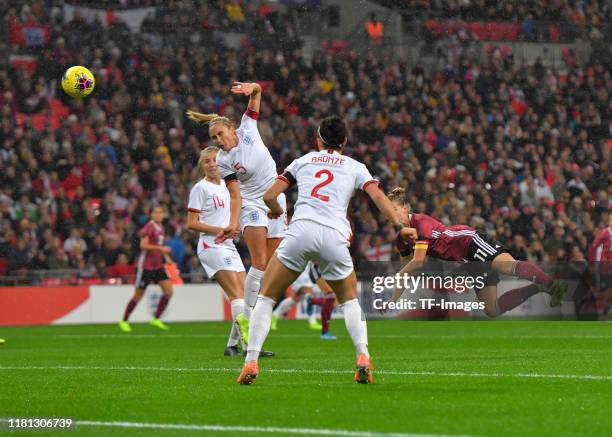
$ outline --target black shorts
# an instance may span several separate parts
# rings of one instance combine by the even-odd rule
[[[491,264],[494,259],[502,253],[509,253],[509,250],[504,247],[501,243],[489,237],[485,234],[477,233],[472,239],[468,251],[468,259],[465,268],[473,277],[480,276],[482,280],[478,282],[483,286],[476,286],[473,290],[477,293],[484,288],[490,286],[496,286],[500,280],[499,275],[492,268]]]
[[[164,268],[153,270],[143,270],[137,275],[136,284],[137,288],[145,289],[150,283],[157,284],[164,280],[168,280],[169,278]]]
[[[468,249],[468,261],[471,262],[475,261],[482,262],[492,262],[500,253],[508,253],[510,252],[497,241],[484,234],[477,233],[473,238]]]

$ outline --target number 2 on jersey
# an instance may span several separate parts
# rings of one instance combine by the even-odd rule
[[[317,193],[319,190],[333,181],[334,177],[330,170],[325,169],[319,171],[314,174],[315,178],[320,178],[324,176],[328,178],[315,186],[311,192],[311,196],[321,200],[325,202],[329,202],[329,196]]]

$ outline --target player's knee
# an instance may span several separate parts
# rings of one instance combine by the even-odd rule
[[[251,266],[261,271],[265,271],[266,265],[266,259],[265,254],[261,254],[263,255],[259,255],[251,256]]]

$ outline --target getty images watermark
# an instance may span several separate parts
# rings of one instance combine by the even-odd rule
[[[462,310],[468,312],[475,310],[483,310],[485,306],[484,302],[473,302],[457,301],[435,298],[400,298],[405,293],[415,294],[420,289],[439,291],[451,290],[460,294],[473,289],[483,289],[486,285],[487,272],[480,276],[466,275],[433,276],[423,273],[417,274],[403,274],[398,273],[392,276],[374,276],[372,284],[373,293],[380,294],[389,289],[394,290],[394,294],[390,301],[385,301],[381,298],[375,298],[372,302],[374,310]]]

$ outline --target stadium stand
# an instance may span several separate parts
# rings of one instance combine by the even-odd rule
[[[482,57],[464,50],[446,52],[444,65],[431,71],[375,54],[360,58],[339,42],[308,60],[300,50],[293,12],[280,12],[265,2],[201,2],[198,9],[172,8],[166,1],[120,2],[125,6],[158,6],[157,13],[144,19],[142,34],[135,34],[121,21],[89,23],[77,15],[67,26],[55,8],[43,8],[40,1],[17,5],[0,0],[0,12],[11,42],[12,61],[0,67],[0,275],[23,276],[29,271],[79,269],[78,277],[61,280],[88,281],[113,275],[126,277],[133,262],[137,245],[135,234],[155,203],[167,206],[169,233],[185,245],[180,271],[202,275],[193,250],[196,236],[184,231],[187,195],[196,178],[195,161],[208,136],[204,128],[192,124],[183,116],[187,107],[224,114],[238,121],[246,103],[229,95],[231,79],[257,80],[264,86],[262,114],[258,127],[280,170],[294,158],[314,147],[314,127],[323,116],[336,112],[350,123],[349,153],[358,156],[381,180],[387,190],[401,184],[409,190],[413,208],[448,222],[465,223],[491,234],[513,249],[517,257],[551,262],[584,257],[594,234],[607,225],[610,204],[612,133],[610,122],[610,58],[592,57],[579,64],[568,50],[565,67],[554,69],[537,62],[528,66],[513,58],[510,48],[492,44]],[[495,2],[483,1],[455,2],[470,31],[481,39],[512,40],[524,33],[525,25],[507,27],[502,20],[566,20],[585,27],[611,21],[605,2]],[[362,196],[352,207],[357,217],[353,251],[358,262],[386,253],[394,232],[381,224]],[[70,100],[59,92],[58,81],[67,65],[90,65],[97,79],[95,94],[82,101]],[[246,30],[273,36],[280,27],[291,41],[280,50],[261,50],[261,40],[243,39],[240,49],[227,49],[208,29]],[[428,25],[433,33],[446,34],[441,2],[412,1],[409,6],[439,13]],[[495,22],[493,29],[476,19]],[[241,22],[237,7],[247,18]],[[112,6],[119,2],[94,2]],[[155,35],[164,34],[164,45]]]

